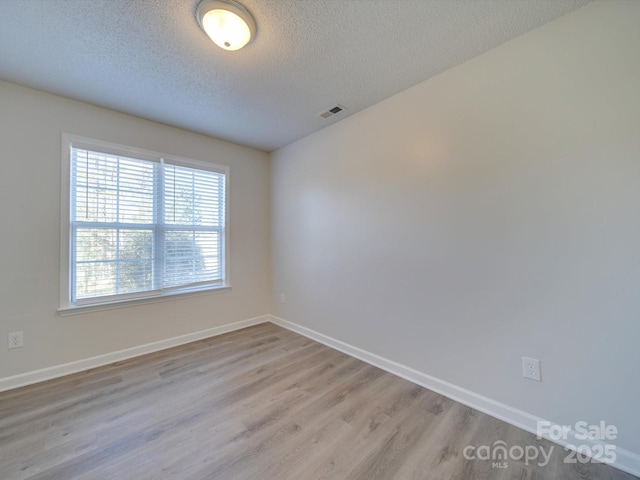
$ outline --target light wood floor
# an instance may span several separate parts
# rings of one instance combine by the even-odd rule
[[[491,445],[499,439],[509,446],[543,446],[547,451],[552,445],[518,429],[350,357],[271,324],[265,324],[85,372],[0,394],[0,479],[74,480],[79,479],[214,479],[218,480],[411,479],[600,479],[619,480],[635,478],[601,464],[564,464],[565,451],[556,446],[552,460],[544,467],[509,459],[507,468],[492,468],[491,461],[466,461],[462,452],[466,445]]]

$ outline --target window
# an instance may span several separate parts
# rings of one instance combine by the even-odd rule
[[[226,234],[226,190],[227,168],[82,138],[65,135],[63,160],[64,174],[63,216],[61,310],[146,298],[160,297],[172,294],[224,287],[226,278],[225,238]]]

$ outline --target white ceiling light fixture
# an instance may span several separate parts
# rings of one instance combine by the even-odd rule
[[[249,12],[241,5],[232,0],[204,0],[197,6],[196,16],[201,27],[216,45],[226,50],[234,51],[242,48],[251,41],[255,35],[256,29],[256,25],[255,21]]]

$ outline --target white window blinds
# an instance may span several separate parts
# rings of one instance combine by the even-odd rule
[[[224,283],[225,195],[226,175],[222,172],[188,166],[184,161],[175,162],[150,155],[125,155],[107,148],[90,148],[71,144],[70,151],[70,301],[74,305],[161,294],[167,290],[197,288]]]

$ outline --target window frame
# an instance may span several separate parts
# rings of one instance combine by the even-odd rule
[[[229,240],[230,236],[229,197],[230,170],[228,166],[186,158],[66,133],[62,133],[61,191],[60,216],[61,223],[60,236],[60,294],[58,314],[67,315],[167,300],[179,296],[199,295],[231,290],[230,277],[230,257]],[[157,290],[82,299],[76,302],[72,301],[72,253],[71,192],[71,151],[73,147],[129,157],[152,162],[166,162],[171,165],[180,166],[224,174],[224,203],[223,267],[223,278],[221,282],[170,288],[166,290]]]

